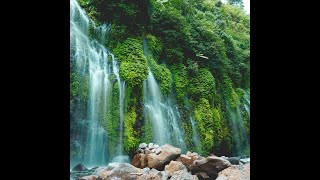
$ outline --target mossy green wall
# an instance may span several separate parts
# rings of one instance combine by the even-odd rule
[[[122,80],[126,82],[126,95],[124,121],[124,148],[127,153],[133,152],[140,142],[150,142],[152,138],[152,131],[150,118],[143,115],[143,81],[147,79],[149,65],[160,87],[162,95],[174,97],[178,103],[182,126],[185,135],[184,139],[189,149],[194,150],[190,117],[193,113],[202,146],[203,154],[217,153],[227,155],[233,154],[235,149],[234,138],[234,133],[230,125],[230,112],[237,113],[239,110],[246,131],[250,136],[250,116],[245,109],[246,100],[244,99],[245,93],[250,93],[250,16],[246,15],[240,8],[229,4],[222,4],[215,0],[209,1],[205,0],[195,1],[172,0],[162,4],[154,0],[148,1],[109,0],[81,0],[81,5],[88,11],[90,16],[98,23],[111,23],[111,31],[108,35],[106,44],[111,50],[120,64],[120,75]],[[118,84],[114,83],[114,87],[109,99],[110,106],[103,124],[110,138],[109,149],[111,153],[116,151],[116,146],[119,134],[117,130],[119,125],[118,110]],[[70,94],[71,98],[78,96],[87,97],[88,88],[85,81],[81,87],[78,76],[72,72]],[[147,39],[148,49],[148,57],[144,56],[142,37]]]

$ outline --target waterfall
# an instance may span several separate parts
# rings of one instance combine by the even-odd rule
[[[184,137],[180,120],[180,116],[178,107],[172,102],[170,97],[163,97],[161,93],[160,88],[149,66],[148,69],[148,73],[147,80],[143,81],[144,103],[144,116],[145,120],[150,120],[151,122],[152,130],[153,142],[162,145],[168,143],[180,148],[184,151],[187,149],[183,138]],[[143,48],[146,58],[148,58],[148,51],[147,42],[145,38],[143,40]]]
[[[236,102],[236,104],[235,108],[231,108],[229,103],[227,101],[226,107],[229,124],[233,134],[235,155],[238,156],[244,155],[244,151],[249,148],[249,138],[244,122],[243,115],[242,111],[246,111],[245,112],[248,116],[250,122],[250,97],[249,92],[244,91],[244,96],[239,98],[244,102],[240,103]]]
[[[110,27],[106,25],[96,26],[92,20],[86,15],[84,10],[80,7],[76,0],[70,0],[70,57],[71,73],[80,80],[72,83],[79,86],[79,95],[70,100],[71,128],[71,142],[72,146],[70,148],[71,152],[70,165],[72,166],[81,162],[87,167],[94,166],[106,165],[109,159],[108,150],[108,134],[104,127],[108,126],[107,112],[110,107],[109,100],[113,89],[112,83],[109,79],[110,75],[115,75],[119,88],[119,155],[123,154],[123,125],[124,103],[124,95],[125,83],[120,80],[119,71],[119,66],[115,58],[104,46],[106,34]],[[94,30],[90,34],[91,29]]]
[[[190,120],[192,128],[192,134],[193,140],[195,147],[195,151],[198,152],[202,152],[202,147],[201,142],[198,135],[196,127],[196,123],[192,115],[190,115]]]
[[[164,106],[160,98],[161,95],[159,86],[157,84],[152,72],[151,72],[149,68],[149,73],[146,81],[143,82],[144,94],[144,98],[145,102],[144,105],[144,109],[145,117],[151,118],[153,137],[154,144],[155,143],[157,143],[162,145],[166,143],[168,138],[166,132],[167,134],[167,131],[165,127],[165,121],[163,112],[160,106]]]
[[[119,145],[117,154],[116,154],[117,156],[112,159],[112,162],[120,162],[118,163],[125,162],[129,162],[129,160],[128,156],[123,155],[123,125],[124,107],[125,91],[124,93],[125,87],[125,82],[121,81],[119,71],[119,67],[118,62],[114,60],[114,56],[112,54],[113,59],[112,63],[113,69],[113,71],[116,77],[118,85],[119,93]]]
[[[245,90],[244,97],[244,106],[245,110],[249,117],[249,122],[250,120],[250,92],[246,91]]]

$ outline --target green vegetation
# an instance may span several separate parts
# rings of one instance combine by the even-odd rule
[[[136,121],[137,116],[135,110],[136,109],[130,109],[132,110],[125,114],[124,121],[124,130],[125,128],[124,135],[124,149],[126,152],[130,152],[130,150],[134,150],[139,145],[139,141],[137,132],[135,131],[133,127]]]
[[[155,78],[158,82],[159,83],[162,94],[166,95],[171,91],[172,87],[172,78],[170,70],[163,64],[160,64],[160,65],[155,62],[152,57],[149,57],[149,65],[151,69],[154,74]]]
[[[190,98],[196,101],[200,99],[201,98],[207,98],[207,99],[212,101],[213,100],[215,84],[214,78],[210,71],[209,71],[206,69],[199,69],[197,73],[193,76],[190,79],[189,77],[188,91],[187,91]]]
[[[156,0],[142,1],[118,0],[79,0],[80,4],[85,8],[91,18],[98,23],[111,23],[111,31],[108,35],[106,43],[119,62],[121,79],[127,83],[126,104],[126,109],[124,117],[124,147],[126,152],[132,152],[140,142],[150,142],[152,138],[152,129],[150,117],[144,117],[142,104],[143,100],[143,92],[142,85],[148,74],[148,64],[160,87],[162,95],[167,96],[172,92],[179,106],[182,126],[185,133],[185,141],[189,149],[194,149],[192,139],[192,131],[189,118],[192,113],[197,123],[197,129],[203,149],[203,154],[217,153],[230,156],[236,152],[234,125],[229,112],[236,114],[239,110],[246,131],[250,136],[250,115],[246,108],[250,106],[245,97],[250,96],[250,16],[244,13],[241,0],[230,0],[225,4],[218,0],[170,0],[162,3]],[[109,147],[114,152],[118,135],[116,130],[118,125],[117,105],[118,97],[116,82],[110,100],[110,107],[105,118],[113,119],[104,125],[110,138]],[[71,75],[70,98],[78,96],[88,97],[88,80],[80,82],[78,74],[72,73]],[[143,45],[143,38],[146,38],[148,46],[148,57],[144,56]],[[242,147],[245,154],[250,152],[249,147]]]
[[[140,41],[136,39],[133,39],[129,38],[114,49],[114,53],[117,58],[117,59],[120,64],[120,75],[123,80],[127,82],[130,86],[134,86],[142,83],[142,81],[146,79],[148,74],[148,71],[146,59],[143,53],[142,45]]]
[[[199,102],[194,111],[195,120],[197,121],[198,129],[198,131],[200,135],[200,141],[204,148],[204,152],[201,152],[205,155],[208,155],[208,152],[210,152],[214,144],[213,137],[214,136],[213,131],[213,116],[209,103],[207,99],[201,98]]]

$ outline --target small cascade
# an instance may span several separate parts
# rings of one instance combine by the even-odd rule
[[[242,156],[245,152],[247,148],[248,150],[250,145],[249,140],[249,136],[247,132],[244,119],[244,115],[248,115],[248,120],[250,120],[250,96],[248,92],[244,91],[244,96],[240,97],[241,101],[241,103],[237,102],[236,101],[235,108],[231,108],[229,103],[227,101],[227,105],[226,107],[229,123],[231,129],[233,134],[234,144],[235,155],[238,156]]]
[[[192,115],[190,116],[190,120],[192,127],[192,136],[193,142],[195,146],[195,151],[198,152],[202,152],[202,147],[201,142],[198,135],[197,130],[197,126],[195,120],[194,120]]]
[[[125,92],[124,94],[125,86],[125,82],[121,81],[119,71],[119,66],[117,61],[115,61],[113,54],[112,57],[112,63],[113,71],[116,76],[117,82],[118,82],[119,96],[119,145],[118,150],[119,148],[118,155],[120,157],[123,155],[123,122],[124,110],[124,106]],[[117,159],[118,161],[119,159],[119,158]]]
[[[177,106],[172,102],[170,97],[163,97],[161,93],[160,88],[150,68],[148,68],[149,73],[146,80],[143,82],[144,100],[144,118],[151,121],[152,130],[153,142],[158,144],[163,145],[167,143],[172,144],[180,148],[185,152],[187,148],[183,139],[183,134],[179,111]],[[146,39],[144,37],[143,42],[143,48],[145,56],[148,58],[148,48]]]
[[[250,92],[249,91],[245,91],[244,94],[244,106],[245,110],[249,117],[249,122],[250,120]]]

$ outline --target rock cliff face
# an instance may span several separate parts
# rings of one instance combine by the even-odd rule
[[[95,167],[91,169],[86,168],[83,164],[79,164],[74,167],[71,172],[71,178],[82,180],[111,180],[115,179],[132,180],[168,180],[166,179],[175,180],[209,180],[213,179],[224,180],[250,180],[250,158],[242,159],[235,162],[233,161],[235,158],[218,157],[213,155],[206,157],[202,157],[197,153],[188,151],[186,154],[181,154],[181,149],[175,147],[171,145],[167,144],[160,146],[151,143],[147,144],[142,142],[137,150],[132,160],[131,164],[127,163],[110,163],[105,167]],[[228,161],[231,161],[239,165],[233,165]]]

